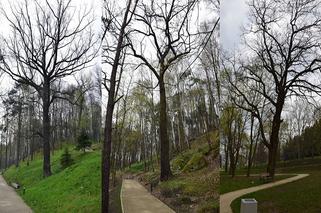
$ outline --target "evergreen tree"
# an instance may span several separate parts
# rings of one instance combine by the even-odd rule
[[[68,148],[65,148],[64,152],[61,156],[60,161],[61,167],[64,169],[73,164],[73,159],[71,158],[71,154],[69,153]]]
[[[92,142],[91,141],[86,131],[84,130],[82,130],[81,133],[78,138],[77,143],[78,143],[76,149],[79,150],[83,150],[84,153],[86,148],[91,147]]]

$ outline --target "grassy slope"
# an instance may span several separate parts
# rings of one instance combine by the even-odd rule
[[[40,156],[33,161],[27,167],[26,163],[21,163],[20,168],[11,167],[5,172],[4,176],[8,182],[18,182],[27,189],[24,195],[21,190],[19,193],[29,206],[36,212],[46,213],[47,212],[100,212],[100,182],[101,184],[100,166],[101,156],[99,151],[83,154],[76,151],[71,151],[75,164],[63,170],[60,168],[59,159],[63,151],[57,151],[53,157],[52,155],[52,165],[53,175],[45,179],[42,178],[42,160]],[[120,189],[118,186],[115,194],[119,193]],[[112,212],[116,212],[119,210],[115,210]]]
[[[218,169],[214,169],[207,166],[206,167],[193,171],[181,171],[184,169],[172,168],[174,176],[167,181],[161,182],[154,190],[154,195],[159,197],[177,212],[184,212],[184,213],[197,211],[198,212],[217,212],[219,204],[219,196],[218,192],[219,182],[219,174]],[[191,160],[193,156],[200,156],[200,153],[206,153],[208,147],[202,136],[192,143],[192,149],[184,152],[173,158],[171,162],[172,166],[176,163],[180,164],[185,165],[187,161]],[[127,172],[134,174],[138,174],[143,183],[158,182],[159,170],[155,164],[156,170],[153,172],[144,172],[144,163],[137,163],[128,168]]]
[[[305,212],[314,213],[319,213],[321,208],[321,169],[320,158],[314,159],[307,159],[299,161],[282,162],[278,164],[277,173],[309,173],[309,176],[301,180],[265,190],[259,191],[254,193],[248,194],[240,198],[235,200],[232,204],[232,208],[234,213],[238,213],[240,208],[240,200],[243,198],[247,198],[252,197],[258,200],[260,213],[278,212],[287,213],[301,213]]]

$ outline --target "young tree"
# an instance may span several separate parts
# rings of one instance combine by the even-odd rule
[[[7,20],[10,24],[11,30],[10,36],[4,41],[7,48],[6,53],[8,57],[1,55],[1,70],[8,74],[11,78],[17,82],[31,86],[37,91],[41,98],[42,102],[42,131],[41,135],[43,140],[43,177],[51,176],[50,155],[50,140],[51,136],[50,123],[50,107],[55,98],[60,96],[52,90],[53,84],[56,81],[83,69],[89,64],[96,55],[92,48],[95,43],[95,38],[90,27],[94,19],[90,18],[90,11],[84,11],[78,13],[71,4],[71,0],[58,0],[53,3],[48,1],[41,3],[35,0],[29,1],[25,0],[21,5],[12,5],[10,13],[6,11],[2,11]],[[75,16],[79,13],[79,17]]]
[[[78,135],[77,146],[76,148],[79,150],[83,150],[84,154],[86,149],[86,148],[90,147],[92,143],[88,135],[84,129],[82,129],[79,136]]]
[[[61,167],[64,169],[71,165],[72,163],[73,165],[73,159],[71,158],[71,154],[69,152],[68,148],[65,148],[64,153],[61,155],[60,160]]]

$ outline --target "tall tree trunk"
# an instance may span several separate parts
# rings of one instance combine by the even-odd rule
[[[278,102],[276,109],[273,119],[272,124],[272,129],[270,137],[270,146],[268,147],[269,151],[268,156],[268,164],[267,171],[272,178],[274,178],[275,174],[275,168],[276,164],[278,147],[279,141],[279,133],[281,122],[281,115],[283,106],[283,102],[279,103]]]
[[[52,173],[51,174],[50,155],[50,117],[49,113],[50,103],[50,85],[49,81],[45,80],[43,88],[42,100],[43,100],[43,149],[43,176],[46,177],[50,176]]]
[[[109,192],[110,164],[111,163],[110,158],[111,153],[112,133],[112,121],[114,108],[115,104],[116,90],[116,79],[118,66],[120,61],[124,37],[125,31],[127,24],[128,19],[128,15],[130,11],[132,0],[129,0],[127,6],[121,26],[117,43],[116,51],[114,60],[109,81],[110,82],[109,87],[108,96],[107,109],[105,123],[104,136],[104,140],[102,154],[102,168],[101,166],[102,172],[102,202],[101,213],[109,213]]]
[[[105,121],[104,140],[103,148],[102,153],[102,207],[101,212],[104,213],[108,213],[109,211],[109,189],[110,167],[111,161],[110,157],[111,153],[112,133],[112,120],[114,105],[115,87],[116,73],[115,71],[112,75],[113,80],[110,81],[110,89],[108,99],[107,109]]]
[[[167,119],[166,98],[166,93],[164,81],[164,74],[161,69],[161,75],[159,80],[160,98],[160,118],[159,122],[160,134],[159,136],[160,140],[160,144],[161,164],[161,169],[160,180],[163,181],[168,180],[168,178],[172,175],[170,167],[169,156],[169,140],[167,126]]]

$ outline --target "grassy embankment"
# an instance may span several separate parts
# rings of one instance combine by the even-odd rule
[[[240,209],[240,200],[243,198],[255,198],[258,202],[258,211],[261,213],[277,212],[288,213],[319,213],[321,209],[321,158],[310,159],[298,160],[278,163],[276,173],[303,173],[310,174],[309,176],[300,180],[290,183],[271,188],[246,195],[233,201],[231,205],[234,213],[238,213]],[[262,171],[263,168],[258,168]]]
[[[5,179],[9,182],[17,182],[27,189],[24,194],[22,189],[17,191],[29,206],[37,213],[69,212],[100,212],[100,196],[101,176],[100,171],[101,159],[101,155],[99,150],[84,154],[80,152],[69,149],[75,164],[65,169],[61,169],[59,159],[63,151],[61,150],[56,151],[52,158],[52,167],[53,175],[44,179],[42,176],[42,159],[40,155],[27,166],[26,162],[22,162],[18,168],[10,167],[4,174]],[[119,196],[121,185],[120,182],[114,189],[111,196],[112,212],[118,213],[121,212],[120,205]]]
[[[128,168],[126,172],[137,176],[137,177],[146,188],[149,188],[151,183],[157,184],[152,193],[163,201],[177,212],[182,212],[186,213],[191,212],[199,212],[203,213],[214,212],[218,212],[219,200],[219,172],[218,168],[219,166],[216,157],[218,153],[218,141],[216,133],[211,133],[210,136],[212,141],[216,141],[215,142],[210,150],[205,136],[196,139],[192,142],[192,146],[190,150],[187,150],[174,157],[171,161],[171,165],[174,176],[167,181],[159,182],[159,166],[155,164],[155,171],[144,171],[144,163],[139,163],[135,164]]]

